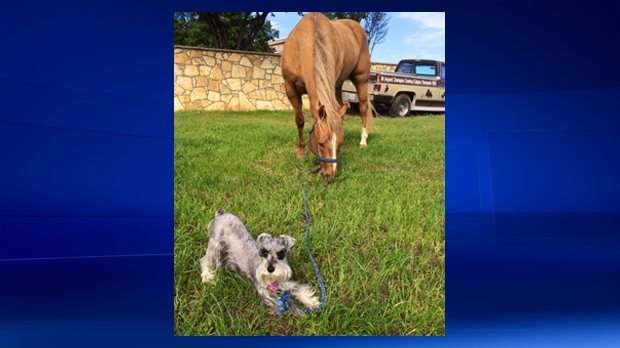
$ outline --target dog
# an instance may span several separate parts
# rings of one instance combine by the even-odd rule
[[[286,257],[296,240],[286,234],[274,239],[270,234],[262,233],[254,240],[238,217],[232,214],[224,212],[221,208],[217,208],[215,218],[208,224],[209,238],[205,256],[200,259],[202,283],[209,283],[213,281],[217,270],[221,268],[232,270],[252,281],[256,293],[260,298],[262,304],[271,313],[278,314],[278,302],[280,293],[288,292],[305,306],[310,309],[318,307],[320,302],[315,295],[315,290],[308,285],[304,285],[292,280],[292,271]],[[299,315],[303,313],[296,305],[290,305],[294,315]]]

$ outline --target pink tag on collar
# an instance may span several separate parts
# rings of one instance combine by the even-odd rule
[[[274,283],[272,284],[267,285],[267,290],[273,291],[277,291],[277,284]]]

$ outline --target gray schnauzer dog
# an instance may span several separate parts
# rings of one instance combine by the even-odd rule
[[[315,295],[315,290],[311,287],[291,280],[292,276],[292,271],[287,262],[286,256],[296,240],[292,237],[285,235],[275,238],[266,233],[260,234],[255,241],[248,232],[246,228],[238,217],[232,214],[224,212],[221,208],[217,208],[215,218],[208,224],[209,236],[208,246],[205,256],[200,259],[202,283],[208,283],[212,281],[218,268],[223,268],[236,271],[239,275],[249,278],[253,283],[255,291],[261,299],[262,304],[272,313],[278,313],[277,301],[280,294],[287,291],[295,298],[309,308],[316,308],[320,302]],[[298,315],[302,314],[296,306],[292,306],[293,314]]]

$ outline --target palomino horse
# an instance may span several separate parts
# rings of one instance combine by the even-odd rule
[[[362,120],[362,130],[360,146],[365,146],[372,117],[368,103],[368,83],[370,72],[370,58],[366,33],[358,22],[349,19],[331,21],[322,13],[309,13],[304,16],[287,37],[283,50],[281,59],[282,71],[286,93],[293,107],[298,131],[298,158],[305,155],[305,144],[303,132],[304,122],[301,95],[308,94],[312,119],[312,130],[310,134],[311,149],[319,161],[321,175],[331,181],[337,174],[337,161],[340,148],[344,140],[343,122],[346,106],[342,100],[342,83],[349,78],[356,87],[359,98],[359,107]]]

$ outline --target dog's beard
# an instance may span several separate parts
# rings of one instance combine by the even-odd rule
[[[275,270],[271,273],[267,271],[268,262],[263,262],[257,267],[256,274],[256,278],[261,284],[265,286],[270,284],[279,283],[289,280],[292,276],[292,271],[290,267],[284,263],[279,263],[274,266]]]

